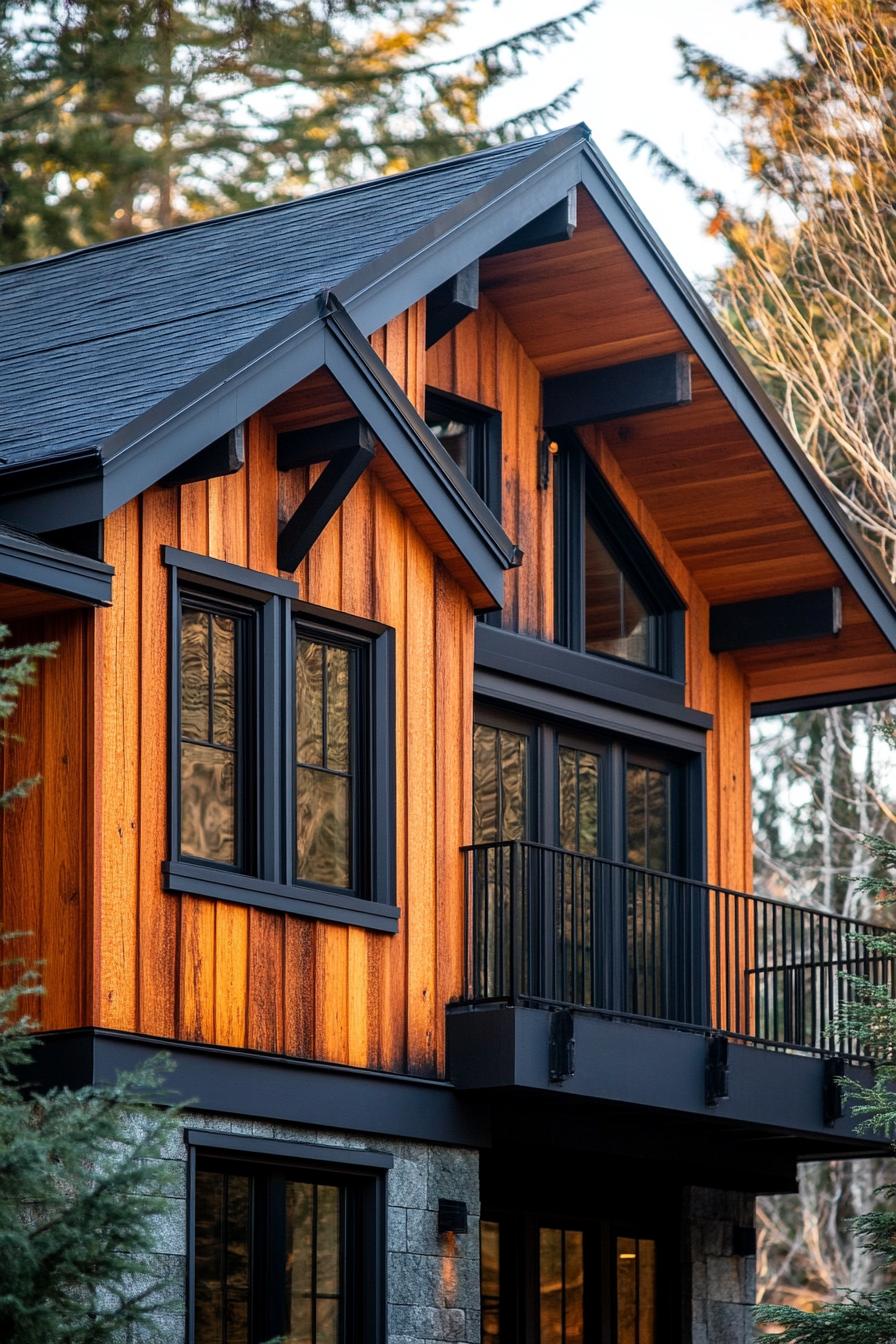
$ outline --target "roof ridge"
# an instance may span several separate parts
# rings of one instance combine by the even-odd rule
[[[467,153],[461,153],[399,173],[385,173],[343,186],[328,188],[289,200],[213,216],[143,233],[132,234],[122,238],[106,240],[61,252],[0,267],[0,278],[64,262],[87,255],[183,233],[192,230],[226,224],[256,215],[299,208],[313,200],[372,189],[397,180],[434,174],[454,164],[508,152],[523,145],[536,147],[579,127],[588,135],[588,126],[580,122],[556,130]]]

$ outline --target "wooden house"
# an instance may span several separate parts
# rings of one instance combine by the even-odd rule
[[[158,1250],[185,1303],[164,1325],[177,1344],[412,1344],[741,1344],[750,1336],[754,1193],[794,1189],[797,1162],[881,1151],[842,1113],[837,1078],[871,1065],[834,1024],[847,969],[889,975],[854,938],[857,923],[751,894],[750,716],[896,694],[896,594],[769,403],[581,127],[358,186],[10,268],[0,274],[0,614],[16,639],[55,639],[59,651],[24,697],[2,764],[4,783],[40,773],[40,789],[2,818],[2,925],[30,932],[43,968],[41,1079],[73,1085],[110,1078],[164,1048],[189,1111],[178,1159],[186,1174]]]

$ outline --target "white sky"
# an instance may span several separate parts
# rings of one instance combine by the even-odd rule
[[[496,119],[544,102],[578,78],[581,88],[563,122],[586,121],[596,142],[674,255],[692,279],[706,275],[721,258],[721,247],[705,235],[700,214],[679,186],[661,181],[643,158],[633,160],[629,149],[619,144],[621,133],[629,128],[654,140],[697,178],[734,196],[741,177],[724,155],[725,126],[694,90],[677,81],[678,58],[673,42],[678,35],[752,72],[777,64],[784,52],[785,29],[779,22],[744,11],[742,0],[603,0],[600,10],[572,44],[565,44],[531,65],[530,73],[494,96],[487,110]],[[450,50],[460,53],[575,8],[575,0],[477,0],[464,33],[458,34]]]

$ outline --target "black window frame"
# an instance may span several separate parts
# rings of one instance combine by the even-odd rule
[[[163,884],[167,891],[200,896],[388,933],[397,932],[400,912],[395,902],[395,631],[384,624],[300,601],[297,583],[208,557],[163,546],[162,559],[170,572],[168,664],[168,859],[162,864]],[[184,599],[241,610],[252,622],[247,675],[251,699],[242,718],[246,726],[245,759],[252,775],[245,784],[248,813],[242,868],[180,854],[180,614]],[[310,634],[315,629],[364,650],[365,675],[363,693],[368,702],[365,750],[358,778],[364,823],[354,888],[346,889],[295,880],[295,702],[294,624],[298,619]]]
[[[244,1174],[266,1182],[283,1179],[335,1185],[345,1192],[343,1203],[346,1219],[343,1228],[344,1272],[347,1280],[344,1295],[353,1312],[343,1337],[352,1344],[386,1344],[387,1330],[386,1263],[387,1255],[387,1174],[394,1164],[392,1154],[368,1149],[344,1149],[329,1145],[259,1138],[187,1128],[183,1133],[187,1151],[187,1255],[186,1344],[195,1344],[196,1268],[196,1178],[201,1169]],[[255,1304],[250,1302],[252,1344],[277,1336],[278,1324],[272,1312],[272,1265],[263,1263],[264,1242],[267,1236],[262,1221],[262,1207],[252,1224],[261,1241],[252,1247],[253,1271],[260,1272]]]
[[[458,467],[495,517],[500,523],[502,508],[502,418],[499,410],[428,385],[425,398],[425,417],[427,425],[432,428],[434,422],[447,418],[470,427],[475,431],[474,442],[475,462],[465,469]]]
[[[635,685],[639,677],[663,676],[683,683],[685,679],[685,603],[623,507],[573,431],[564,431],[560,437],[554,477],[555,511],[555,643],[595,659],[604,660],[628,670]],[[649,636],[650,661],[641,663],[585,648],[585,524],[589,517],[600,540],[651,616]]]

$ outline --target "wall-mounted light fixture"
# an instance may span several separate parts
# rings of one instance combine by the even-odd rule
[[[458,1200],[440,1198],[438,1204],[437,1228],[439,1234],[451,1233],[464,1234],[468,1232],[468,1211],[466,1202]]]

